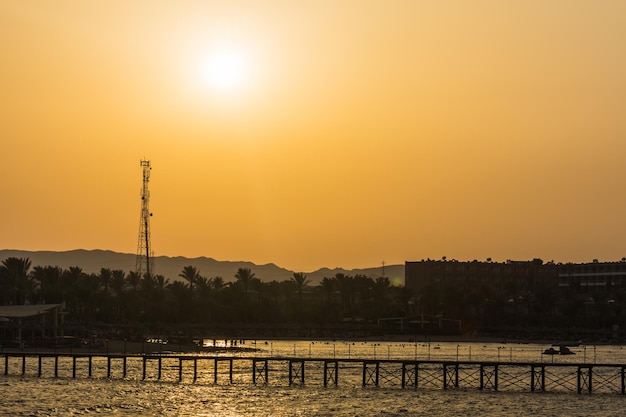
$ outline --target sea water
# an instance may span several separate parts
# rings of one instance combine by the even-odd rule
[[[410,389],[386,385],[362,387],[361,364],[341,365],[338,385],[323,386],[321,365],[307,363],[305,385],[288,385],[287,367],[271,364],[268,384],[252,384],[250,366],[234,365],[233,384],[229,383],[227,362],[220,363],[218,384],[213,383],[213,361],[200,361],[194,383],[192,366],[184,365],[183,382],[178,381],[178,359],[163,359],[162,380],[157,380],[154,365],[148,369],[146,380],[142,380],[142,359],[129,359],[126,379],[121,379],[121,364],[114,361],[111,378],[106,378],[106,359],[94,358],[92,378],[87,378],[86,365],[77,369],[77,378],[72,378],[72,360],[63,357],[59,362],[59,378],[54,378],[51,361],[44,362],[41,378],[36,376],[37,368],[36,359],[29,359],[27,375],[21,377],[21,360],[9,362],[9,376],[0,376],[0,416],[61,416],[84,415],[143,416],[414,416],[420,415],[473,416],[539,415],[544,416],[622,416],[626,405],[626,397],[615,393],[576,394],[569,391],[530,392],[523,390],[479,390],[475,388],[444,389],[433,387]],[[255,352],[243,352],[239,355],[264,357],[357,358],[479,361],[483,360],[558,363],[626,363],[626,348],[619,346],[581,346],[572,348],[576,355],[560,356],[541,355],[546,346],[533,344],[368,342],[326,341],[246,341],[243,346],[258,348]]]

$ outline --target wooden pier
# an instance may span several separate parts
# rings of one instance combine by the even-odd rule
[[[340,379],[367,387],[376,387],[408,389],[472,389],[498,391],[561,392],[572,392],[580,394],[605,393],[626,394],[626,365],[616,364],[452,361],[336,358],[314,358],[245,356],[171,355],[64,353],[39,353],[1,352],[0,356],[3,367],[1,375],[78,378],[134,379],[180,382],[188,381],[218,384],[223,383],[231,384],[245,382],[256,384],[321,385],[325,387],[339,385]]]

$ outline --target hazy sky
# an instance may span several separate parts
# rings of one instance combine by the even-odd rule
[[[105,249],[135,254],[139,227],[142,158],[151,160],[152,243],[155,254],[273,263],[304,273],[322,267],[370,267],[426,258],[516,260],[538,258],[560,262],[622,259],[626,247],[626,1],[526,0],[340,1],[34,1],[0,1],[0,248],[34,250]]]

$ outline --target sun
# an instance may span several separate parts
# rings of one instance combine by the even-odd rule
[[[210,52],[204,63],[202,70],[202,74],[205,84],[212,90],[221,93],[231,93],[243,90],[246,86],[249,80],[250,64],[249,59],[243,51],[232,48],[221,47]]]

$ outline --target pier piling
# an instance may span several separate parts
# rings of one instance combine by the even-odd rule
[[[338,383],[338,361],[334,360],[324,360],[324,377],[323,382],[325,387],[327,386],[329,381],[337,385]],[[328,367],[330,363],[333,367]]]
[[[253,359],[252,379],[254,384],[256,384],[259,377],[264,383],[268,383],[268,359]]]
[[[363,361],[363,372],[362,374],[363,378],[362,383],[363,387],[370,385],[379,386],[380,365],[380,361]],[[371,365],[373,365],[373,370]]]
[[[289,360],[289,385],[293,384],[299,380],[301,384],[305,384],[305,376],[304,372],[305,366],[305,360]]]

